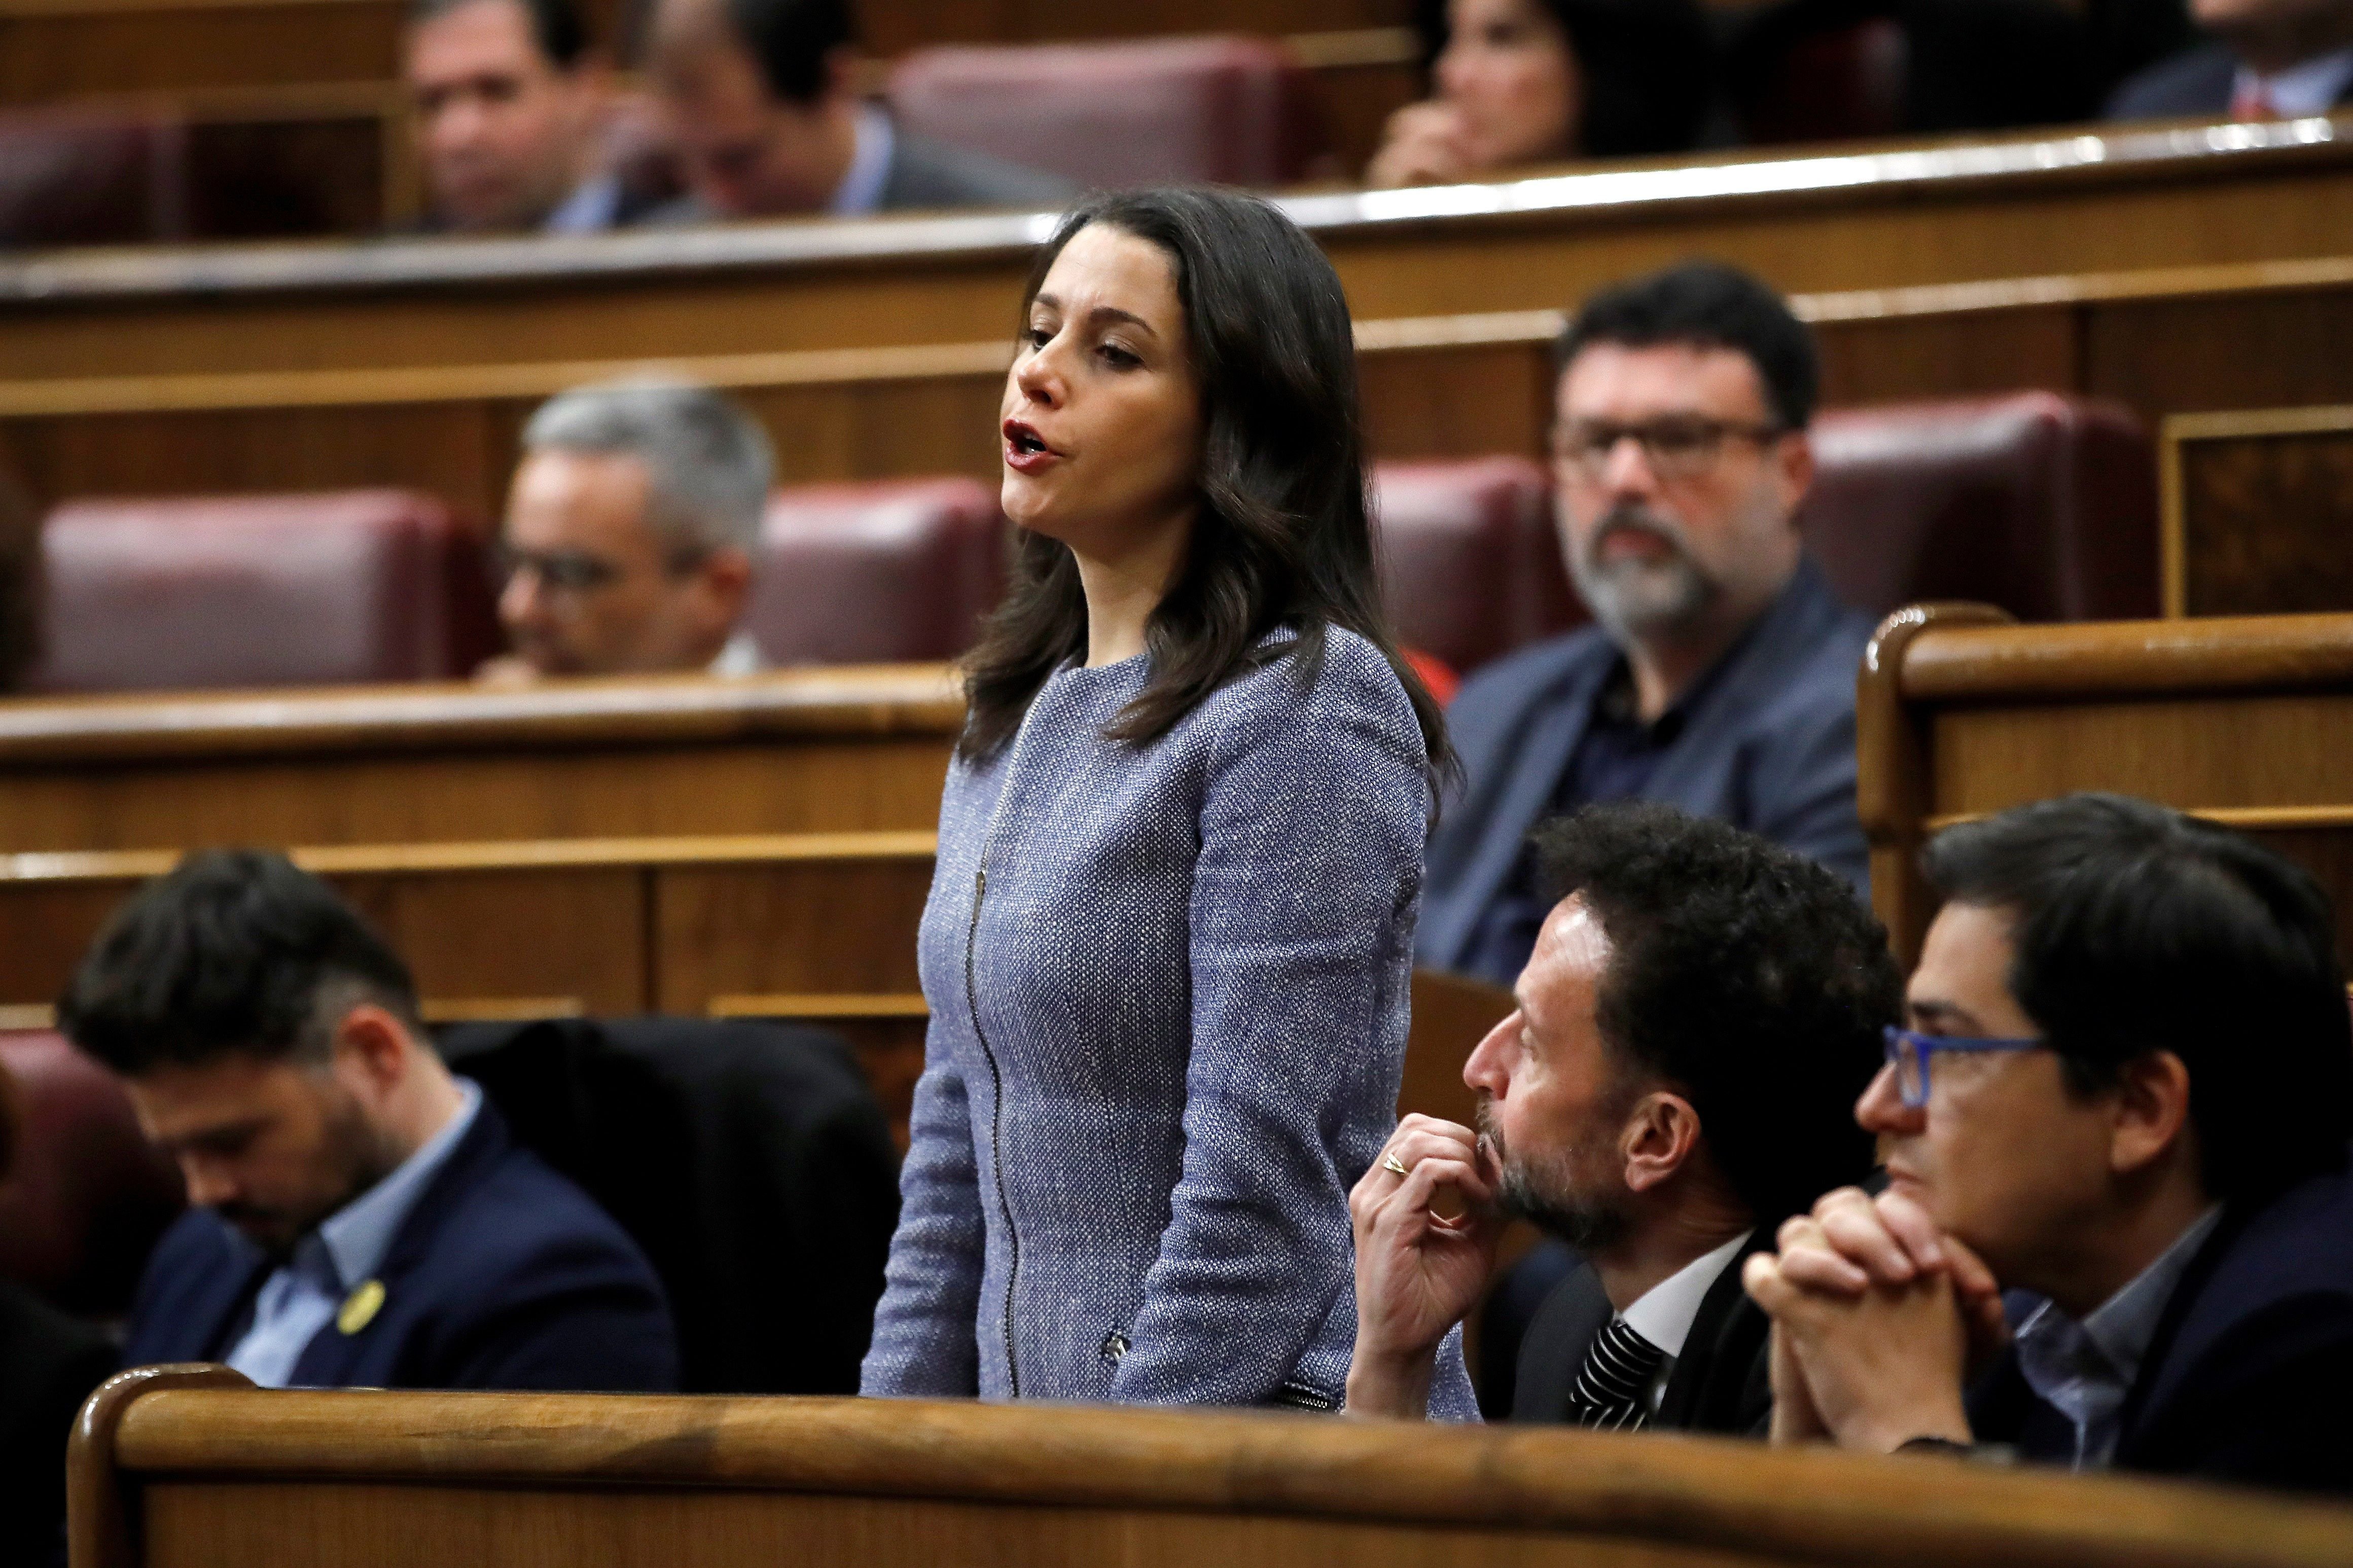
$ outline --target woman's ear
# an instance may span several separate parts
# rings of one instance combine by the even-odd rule
[[[1630,1190],[1641,1194],[1662,1184],[1682,1169],[1698,1145],[1700,1134],[1699,1114],[1685,1098],[1669,1091],[1658,1090],[1643,1095],[1636,1103],[1624,1124],[1620,1141],[1625,1183]]]

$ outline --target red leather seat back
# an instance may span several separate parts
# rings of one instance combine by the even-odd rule
[[[1286,48],[1268,38],[1204,36],[1096,43],[1007,47],[950,46],[912,51],[889,74],[888,95],[899,123],[911,130],[1095,186],[1130,186],[1182,181],[1271,186],[1302,179],[1320,151],[1310,78]]]
[[[1761,46],[1736,76],[1734,95],[1746,144],[1765,145],[1898,135],[1903,130],[1910,48],[1905,31],[1895,20],[1870,16]]]
[[[745,622],[769,664],[926,661],[953,658],[973,646],[981,618],[996,605],[1006,582],[1006,529],[994,490],[973,479],[960,478],[809,486],[777,490],[770,500]]]
[[[185,238],[188,233],[189,184],[185,128],[175,121],[149,114],[114,114],[80,110],[24,110],[0,114],[0,245],[28,247],[139,243]]]
[[[1393,630],[1401,643],[1434,655],[1461,675],[1517,647],[1580,625],[1588,617],[1566,574],[1554,522],[1549,479],[1543,467],[1524,458],[1500,456],[1469,460],[1382,463],[1375,468],[1377,531],[1381,568]]]
[[[19,1119],[13,1169],[0,1187],[0,1276],[23,1283],[68,1310],[97,1317],[124,1312],[153,1241],[184,1205],[178,1172],[142,1136],[129,1100],[119,1081],[53,1032],[0,1033],[0,1068],[11,1077]]]
[[[1819,477],[1799,514],[1808,542],[1846,603],[1878,614],[1926,599],[1965,599],[1993,603],[2029,621],[2141,617],[2159,613],[2159,574],[2154,450],[2147,432],[2126,409],[2110,403],[2031,391],[1995,397],[1827,411],[1814,424]]]
[[[57,508],[44,525],[46,651],[29,683],[37,690],[79,691],[393,681],[461,676],[495,647],[493,613],[480,546],[434,498],[403,490],[366,490],[302,495],[73,501]]]

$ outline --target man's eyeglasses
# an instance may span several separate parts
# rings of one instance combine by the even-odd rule
[[[493,586],[502,589],[512,579],[528,571],[547,592],[576,595],[589,594],[616,581],[622,574],[619,566],[600,557],[575,550],[539,552],[512,549],[501,544],[492,557]]]
[[[1637,426],[1589,420],[1567,421],[1556,426],[1550,446],[1555,463],[1589,480],[1601,480],[1620,443],[1630,439],[1638,444],[1651,472],[1662,480],[1690,479],[1708,470],[1720,459],[1726,440],[1736,438],[1764,444],[1788,432],[1777,424],[1746,424],[1696,417],[1671,417]]]
[[[1930,1057],[1938,1052],[2015,1052],[2047,1048],[2047,1043],[2041,1038],[1955,1037],[1928,1035],[1888,1026],[1883,1030],[1886,1062],[1894,1068],[1903,1105],[1913,1110],[1926,1106],[1930,1090]]]

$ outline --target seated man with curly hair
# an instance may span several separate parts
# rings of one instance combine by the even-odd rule
[[[1359,1328],[1347,1387],[1351,1413],[1410,1417],[1469,1415],[1468,1388],[1432,1388],[1440,1344],[1480,1299],[1506,1220],[1523,1216],[1582,1253],[1583,1262],[1544,1300],[1521,1345],[1514,1419],[1761,1435],[1771,1412],[1766,1316],[1742,1294],[1741,1264],[1822,1192],[1864,1175],[1873,1150],[1849,1110],[1880,1064],[1883,1029],[1897,1019],[1902,984],[1881,928],[1837,873],[1756,835],[1649,803],[1589,807],[1540,828],[1534,840],[1551,909],[1515,991],[1519,1005],[1472,1051],[1462,1077],[1479,1097],[1479,1131],[1422,1115],[1407,1116],[1352,1195]]]

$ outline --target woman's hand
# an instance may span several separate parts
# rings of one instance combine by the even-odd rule
[[[1387,124],[1383,144],[1367,165],[1364,182],[1367,186],[1384,188],[1418,184],[1455,183],[1473,174],[1461,110],[1442,100],[1431,100],[1407,105],[1394,113]]]
[[[1492,1151],[1475,1133],[1460,1125],[1417,1114],[1407,1116],[1350,1195],[1358,1326],[1348,1381],[1347,1408],[1351,1413],[1419,1418],[1426,1415],[1437,1346],[1475,1303],[1492,1271],[1504,1220],[1496,1205],[1497,1170]]]

